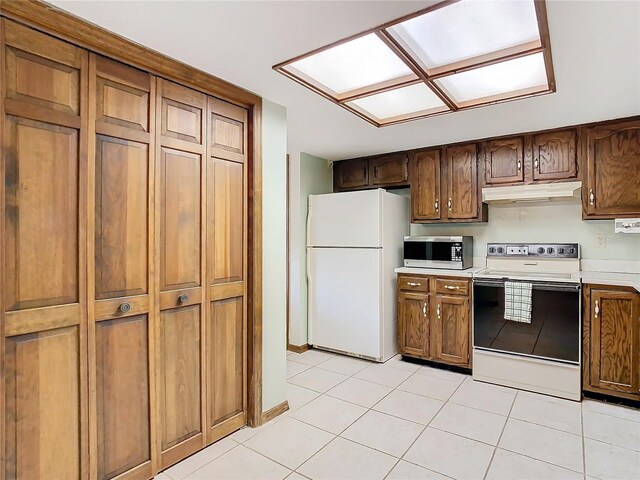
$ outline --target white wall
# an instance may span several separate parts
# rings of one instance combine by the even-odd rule
[[[614,220],[595,220],[583,221],[581,205],[568,203],[542,202],[533,204],[489,205],[489,222],[485,224],[421,225],[413,224],[410,231],[414,235],[472,235],[474,239],[474,256],[481,257],[486,256],[486,244],[501,242],[509,243],[526,242],[564,242],[581,244],[581,258],[595,260],[640,260],[640,235],[614,234]],[[599,246],[599,236],[604,236],[606,247]]]
[[[263,221],[263,312],[262,320],[263,344],[263,411],[267,411],[286,400],[286,222],[286,181],[287,113],[285,108],[263,99],[262,191]]]
[[[290,182],[289,232],[290,254],[289,285],[290,289],[289,314],[289,343],[298,346],[306,344],[308,340],[307,315],[306,243],[306,222],[308,210],[308,195],[313,194],[330,193],[332,189],[332,171],[329,163],[325,160],[302,152],[290,155],[289,176]]]

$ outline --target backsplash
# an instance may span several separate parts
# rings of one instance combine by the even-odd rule
[[[614,234],[614,220],[582,220],[581,205],[573,203],[542,202],[530,204],[489,205],[489,222],[485,224],[452,224],[431,225],[411,224],[411,235],[470,235],[474,237],[474,257],[486,256],[486,244],[495,242],[516,243],[520,242],[579,243],[581,247],[581,255],[583,259],[604,260],[640,260],[640,234]]]

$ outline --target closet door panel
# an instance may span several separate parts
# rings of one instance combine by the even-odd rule
[[[209,180],[211,187],[208,192],[209,220],[208,225],[211,230],[208,234],[209,241],[208,250],[208,268],[210,283],[217,284],[242,281],[244,269],[243,254],[244,219],[243,211],[244,185],[244,168],[242,164],[214,158],[209,161],[208,170]]]
[[[98,479],[112,478],[150,461],[150,434],[148,320],[147,315],[138,315],[117,319],[104,321],[96,323],[96,374],[98,450]]]
[[[0,19],[3,79],[0,84],[0,105],[2,144],[0,163],[0,276],[0,379],[2,383],[0,401],[0,440],[3,450],[0,478],[79,478],[87,475],[88,445],[86,315],[86,136],[79,130],[87,115],[86,85],[88,69],[88,53],[71,45],[4,19]]]
[[[5,363],[6,373],[6,431],[7,437],[5,473],[7,479],[14,478],[35,479],[39,478],[62,479],[80,478],[81,465],[81,419],[79,406],[81,402],[80,383],[80,339],[79,326],[68,327],[10,337],[6,341]]]
[[[148,202],[148,160],[149,156],[148,145],[99,135],[96,139],[96,199],[95,257],[96,281],[96,299],[113,298],[148,293],[148,223],[149,219]]]
[[[200,246],[201,232],[201,174],[201,155],[170,149],[162,148],[161,153],[160,177],[161,219],[161,261],[160,265],[161,291],[197,286],[201,284]]]

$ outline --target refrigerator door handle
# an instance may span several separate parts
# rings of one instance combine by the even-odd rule
[[[308,210],[306,222],[306,236],[307,246],[311,246],[311,224],[312,208],[310,198],[308,201]]]

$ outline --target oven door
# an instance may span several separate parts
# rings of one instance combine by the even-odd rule
[[[581,347],[581,286],[577,284],[540,282],[533,282],[531,323],[511,321],[504,318],[505,304],[504,280],[474,279],[474,307],[473,342],[474,348],[576,364],[580,363]]]

